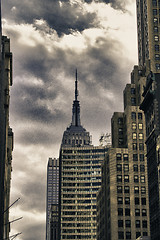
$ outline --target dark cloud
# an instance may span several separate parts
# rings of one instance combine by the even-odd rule
[[[3,12],[5,17],[9,19],[14,19],[18,23],[30,23],[28,24],[34,23],[35,19],[42,19],[46,20],[49,26],[57,31],[58,35],[73,33],[71,32],[76,31],[82,32],[85,29],[91,28],[100,25],[97,18],[96,13],[91,13],[87,12],[82,8],[81,4],[76,3],[72,4],[68,1],[62,1],[60,2],[55,0],[55,1],[48,0],[44,1],[40,0],[29,1],[21,0],[20,2],[16,0],[12,0],[7,2],[4,7]]]

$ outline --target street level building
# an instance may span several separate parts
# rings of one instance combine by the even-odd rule
[[[112,146],[108,151],[102,169],[102,185],[100,190],[97,195],[97,240],[105,240],[136,239],[140,236],[150,236],[149,204],[148,193],[148,182],[147,165],[145,139],[146,138],[145,129],[145,120],[144,113],[140,110],[139,105],[141,101],[141,94],[143,90],[143,85],[145,81],[145,77],[143,69],[141,67],[135,66],[131,76],[131,84],[127,84],[124,93],[124,112],[114,112],[111,122],[112,126]]]
[[[53,219],[55,219],[55,212],[57,212],[58,205],[59,199],[58,201],[59,195],[59,159],[55,159],[49,158],[48,162],[47,171],[47,187],[46,206],[46,240],[55,240],[55,238],[52,239],[51,236],[55,236],[55,232],[58,232],[58,226],[53,223]],[[56,229],[55,228],[53,232],[53,226],[57,228]],[[52,215],[53,213],[53,217]],[[54,235],[53,233],[54,231]]]
[[[97,214],[96,209],[96,194],[99,189],[101,185],[101,165],[104,160],[105,154],[109,148],[100,146],[94,147],[96,146],[91,145],[91,140],[89,132],[81,125],[80,120],[80,105],[78,100],[77,79],[77,75],[76,73],[75,90],[75,99],[73,103],[72,114],[72,121],[71,125],[67,128],[63,135],[63,137],[60,152],[60,192],[59,190],[60,196],[60,239],[78,239],[76,240],[85,239],[97,240],[96,231],[96,218]]]

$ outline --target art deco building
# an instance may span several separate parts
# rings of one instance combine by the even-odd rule
[[[97,240],[106,240],[135,239],[141,236],[150,236],[149,204],[148,195],[148,184],[147,165],[145,141],[145,120],[143,112],[139,109],[139,104],[141,101],[141,95],[138,93],[142,93],[143,89],[143,84],[145,81],[145,77],[142,68],[135,66],[131,76],[131,84],[127,84],[124,93],[124,112],[118,112],[114,113],[111,121],[112,127],[112,147],[109,149],[102,168],[102,185],[97,197]]]
[[[139,65],[144,66],[150,64],[151,71],[155,72],[160,73],[160,33],[159,35],[160,29],[160,1],[158,0],[137,0],[137,19],[138,39],[138,49]]]
[[[77,80],[77,75],[76,73],[75,90],[75,99],[73,103],[72,116],[72,121],[71,125],[67,128],[63,135],[63,137],[60,152],[60,198],[60,239],[92,239],[96,240],[96,194],[100,187],[101,183],[101,163],[103,162],[105,154],[107,151],[107,147],[98,146],[96,147],[91,145],[90,134],[82,126],[80,122],[80,107],[78,99]]]
[[[11,172],[12,168],[11,165],[13,145],[13,135],[12,130],[9,126],[9,102],[10,98],[9,91],[10,87],[12,84],[12,55],[10,51],[10,40],[6,36],[2,36],[1,25],[1,10],[0,11],[0,47],[1,45],[0,54],[0,239],[9,239],[9,212],[10,192],[10,188]],[[1,2],[0,7],[1,8]]]
[[[55,212],[57,212],[58,205],[59,191],[59,159],[55,159],[49,158],[48,162],[47,171],[47,189],[46,208],[46,240],[57,240],[54,238],[50,238],[56,235],[51,234],[51,232],[58,232],[58,227],[56,224],[52,224],[53,222],[53,218],[55,221]],[[55,229],[52,228],[55,227]],[[58,225],[58,220],[57,223]],[[56,211],[55,209],[56,207]]]

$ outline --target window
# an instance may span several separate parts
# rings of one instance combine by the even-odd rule
[[[123,227],[123,220],[118,220],[118,227]]]
[[[142,216],[147,216],[147,210],[146,209],[142,209]]]
[[[154,17],[153,21],[155,25],[156,24],[158,23],[158,18]]]
[[[140,179],[141,183],[145,183],[145,176],[140,176]]]
[[[137,139],[137,134],[136,133],[132,133],[132,139],[135,140]]]
[[[143,236],[148,236],[148,233],[147,232],[143,232]]]
[[[116,153],[116,158],[117,160],[121,160],[121,154],[119,152],[117,155]]]
[[[118,233],[118,239],[124,239],[124,232],[120,231]]]
[[[132,129],[135,130],[136,130],[136,123],[132,123]]]
[[[118,208],[118,216],[123,216],[123,208]]]
[[[135,197],[135,205],[139,205],[139,197]]]
[[[118,118],[118,124],[123,124],[123,118]]]
[[[155,51],[158,52],[159,52],[159,45],[155,45]]]
[[[129,197],[125,197],[125,204],[130,204],[130,198]]]
[[[140,209],[135,209],[135,216],[140,216]]]
[[[140,154],[139,157],[140,157],[140,161],[144,161],[144,154]]]
[[[140,228],[140,220],[136,220],[135,222],[136,228]]]
[[[156,69],[159,70],[160,70],[160,64],[156,64]]]
[[[134,175],[134,182],[136,183],[140,182],[139,181],[138,175]]]
[[[126,232],[126,239],[131,239],[131,232]]]
[[[139,140],[143,140],[143,133],[139,133]]]
[[[134,187],[134,192],[135,194],[139,194],[139,187],[137,186]]]
[[[156,26],[154,26],[154,32],[158,33],[156,32],[158,32],[158,27]]]
[[[130,189],[129,186],[124,186],[124,193],[130,193]]]
[[[129,171],[129,165],[128,164],[124,164],[123,166],[124,172]]]
[[[141,187],[141,194],[146,194],[146,187]]]
[[[122,164],[117,164],[117,171],[122,171]]]
[[[138,119],[142,119],[142,113],[138,113]]]
[[[157,0],[152,0],[152,4],[155,8],[157,5]]]
[[[130,220],[126,220],[125,222],[125,226],[128,228],[129,227],[130,229],[131,225],[131,221]]]
[[[129,182],[129,175],[124,175],[124,182]]]
[[[136,112],[132,112],[131,115],[132,120],[136,120]]]
[[[142,223],[143,228],[147,228],[147,221],[145,220],[143,220]]]
[[[158,42],[159,40],[159,39],[158,35],[155,35],[154,38],[155,42]]]
[[[139,130],[142,130],[143,129],[143,125],[144,124],[140,123],[138,125]]]
[[[139,143],[139,150],[144,150],[144,144],[143,143]]]
[[[135,92],[135,88],[131,88],[131,94],[133,94],[134,96]]]
[[[142,205],[146,205],[146,198],[141,198],[141,201]]]
[[[117,193],[122,193],[122,186],[117,186]]]
[[[144,165],[140,165],[140,172],[145,172],[145,166]]]
[[[131,105],[134,106],[136,105],[136,98],[131,97]]]
[[[122,175],[117,175],[117,182],[122,182]]]
[[[157,15],[157,9],[153,9],[153,16]]]
[[[118,131],[119,135],[123,135],[123,128],[119,128]]]
[[[155,60],[160,60],[160,55],[159,54],[155,54]]]
[[[128,154],[123,154],[123,159],[124,161],[128,161]]]
[[[138,161],[138,154],[133,154],[133,161]]]
[[[141,232],[136,232],[136,239],[141,236]]]
[[[134,149],[132,150],[137,150],[137,143],[133,143],[132,148]]]
[[[123,198],[122,197],[118,197],[117,200],[118,205],[119,204],[123,204]]]
[[[136,164],[134,164],[133,167],[134,172],[138,172],[138,165]]]
[[[125,210],[125,216],[130,216],[130,210],[131,209],[127,208]]]

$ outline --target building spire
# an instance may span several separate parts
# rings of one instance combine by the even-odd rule
[[[72,116],[72,125],[75,126],[80,126],[80,107],[78,99],[78,79],[77,74],[77,70],[76,68],[75,79],[75,100],[73,101]]]
[[[77,68],[76,70],[76,74],[75,87],[75,99],[77,102],[78,92],[78,83],[77,72]]]

